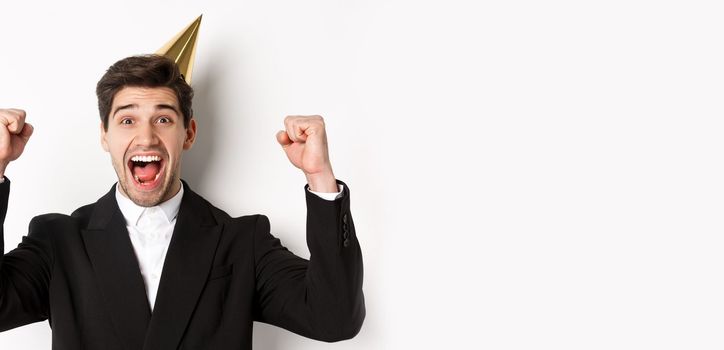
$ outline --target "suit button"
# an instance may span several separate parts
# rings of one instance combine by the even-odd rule
[[[349,232],[347,231],[346,230],[343,234],[343,238],[346,240],[350,239],[349,238]]]
[[[343,231],[346,232],[348,231],[348,226],[346,223],[342,225]]]
[[[348,218],[347,214],[344,214],[342,220],[344,224],[347,224],[348,222]]]
[[[345,248],[348,247],[349,247],[350,243],[349,239],[345,239],[343,243],[343,244]]]

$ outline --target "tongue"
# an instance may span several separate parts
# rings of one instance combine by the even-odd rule
[[[142,182],[146,182],[154,180],[156,176],[159,171],[159,162],[151,162],[142,167],[135,165],[133,167],[133,175]]]

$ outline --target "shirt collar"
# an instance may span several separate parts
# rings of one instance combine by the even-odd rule
[[[121,211],[128,226],[136,226],[141,216],[147,208],[136,204],[120,192],[118,184],[116,186],[116,191],[115,195],[119,208]],[[179,191],[173,197],[166,201],[157,205],[164,213],[169,222],[172,222],[176,217],[180,208],[180,206],[184,191],[183,184],[182,184]]]

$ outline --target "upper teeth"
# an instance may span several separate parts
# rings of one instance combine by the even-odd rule
[[[132,161],[137,162],[148,162],[159,161],[162,159],[158,156],[133,156],[131,159]]]

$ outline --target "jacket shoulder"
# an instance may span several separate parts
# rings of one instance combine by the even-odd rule
[[[46,241],[50,241],[52,236],[55,236],[59,233],[68,231],[68,228],[77,228],[77,220],[66,214],[52,213],[35,216],[30,220],[27,237]]]
[[[29,234],[35,236],[42,235],[42,232],[62,232],[65,230],[54,230],[52,229],[67,228],[83,229],[87,227],[90,216],[93,210],[93,204],[89,204],[75,210],[71,215],[56,213],[51,213],[39,215],[32,218],[29,225]]]
[[[215,206],[203,197],[196,193],[192,194],[208,209],[214,219],[217,223],[237,227],[239,226],[244,227],[251,225],[253,227],[260,220],[269,221],[263,214],[251,214],[240,216],[231,216],[225,211]]]
[[[77,222],[81,227],[87,227],[91,216],[95,207],[98,203],[93,203],[82,206],[78,208],[68,217]]]

